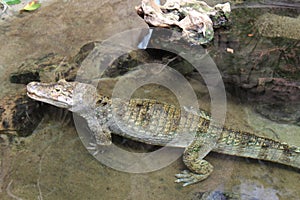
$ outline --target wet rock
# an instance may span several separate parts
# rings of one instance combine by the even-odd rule
[[[12,73],[10,76],[10,82],[12,83],[23,84],[27,84],[32,81],[39,81],[40,79],[39,73],[36,71],[25,71],[25,70],[21,73]]]
[[[108,42],[103,43],[95,43],[94,48],[86,58],[81,65],[78,70],[76,79],[79,81],[85,81],[98,80],[101,78],[114,78],[139,69],[139,66],[148,63],[156,63],[164,65],[168,65],[185,74],[186,74],[194,70],[189,67],[187,62],[176,55],[170,52],[150,49],[142,50],[144,49],[134,49],[131,47],[123,47],[118,44],[112,44]]]
[[[289,81],[285,79],[281,78],[260,78],[259,77],[257,86],[251,90],[255,90],[256,93],[263,93],[264,99],[269,101],[270,102],[278,101],[287,102],[300,102],[300,82],[294,81]]]
[[[247,200],[270,199],[279,199],[278,196],[278,191],[273,188],[264,187],[263,185],[245,180],[247,181],[241,181],[241,184],[237,185],[235,185],[229,190],[224,191],[216,189],[216,190],[209,191],[203,192],[198,192],[194,193],[192,200],[236,200],[243,199]]]
[[[218,28],[222,26],[225,26],[228,21],[229,14],[231,11],[229,3],[219,4],[211,8],[207,3],[203,1],[191,0],[167,0],[164,5],[160,5],[154,0],[142,0],[142,4],[136,7],[137,12],[145,21],[150,26],[165,28],[171,28],[175,30],[182,30],[182,35],[178,39],[183,38],[194,45],[198,45],[208,43],[213,39],[214,35],[214,28]]]
[[[193,198],[191,199],[194,200],[226,200],[233,199],[229,197],[229,195],[221,191],[209,191],[207,192],[201,192],[195,193]]]
[[[30,82],[35,81],[46,81],[44,82],[56,81],[61,78],[61,74],[66,73],[71,67],[69,63],[67,62],[67,58],[53,53],[50,53],[38,58],[29,59],[23,62],[18,68],[18,70],[10,75],[10,80],[12,83],[27,84]]]
[[[18,70],[10,75],[10,81],[13,83],[23,84],[27,84],[33,81],[50,82],[57,81],[60,79],[65,79],[69,81],[75,80],[76,74],[79,67],[81,63],[86,57],[93,49],[98,42],[91,42],[84,45],[74,57],[64,57],[54,53],[50,53],[40,57],[36,58],[29,59],[23,62],[18,68]]]
[[[293,81],[282,78],[257,78],[257,82],[252,84],[244,85],[240,86],[240,89],[236,89],[235,94],[239,96],[243,101],[253,102],[255,104],[260,103],[274,105],[274,104],[278,105],[285,104],[296,104],[300,102],[300,81]],[[233,87],[230,88],[230,84],[228,82],[227,85],[228,89],[233,93]]]
[[[295,18],[291,17],[277,15],[275,14],[267,13],[263,15],[257,20],[257,25],[259,33],[263,36],[268,37],[281,37],[293,39],[298,40],[300,39],[300,31],[299,33],[300,27],[300,17]]]
[[[26,136],[32,133],[42,119],[42,112],[40,112],[40,103],[29,98],[25,93],[22,95],[10,95],[0,99],[0,134],[6,134],[22,136]]]
[[[73,57],[67,58],[54,53],[50,53],[38,58],[34,58],[26,60],[19,66],[17,71],[10,74],[10,79],[11,83],[26,84],[33,81],[46,82],[55,82],[61,79],[65,79],[68,81],[80,80],[85,79],[79,74],[84,73],[89,69],[81,68],[82,63],[95,47],[100,48],[98,52],[102,55],[103,62],[110,57],[112,52],[114,56],[117,51],[113,46],[111,49],[101,46],[99,41],[94,42],[90,42],[82,46],[77,54]],[[132,51],[126,54],[120,54],[122,55],[111,63],[107,63],[108,65],[107,69],[103,74],[99,74],[99,69],[94,69],[97,71],[92,71],[90,78],[93,79],[104,77],[115,77],[123,74],[133,69],[140,64],[145,63],[151,59],[147,52],[143,50],[135,50],[137,51]],[[80,68],[82,70],[78,73],[77,73]]]
[[[223,78],[227,90],[233,95],[245,102],[250,101],[258,101],[267,103],[280,103],[293,101],[294,102],[300,101],[298,93],[299,89],[297,86],[300,80],[300,48],[298,40],[286,38],[282,36],[274,38],[262,36],[259,32],[259,24],[262,23],[261,17],[267,14],[297,16],[297,9],[288,8],[272,8],[258,9],[245,8],[243,9],[234,9],[231,14],[232,23],[229,30],[218,30],[214,39],[214,46],[208,47],[210,53],[217,65]],[[225,50],[228,48],[233,49],[235,53],[230,53]]]
[[[150,62],[154,60],[146,51],[142,50],[135,50],[121,56],[117,59],[108,67],[104,73],[103,77],[115,77],[123,75],[128,72],[135,70],[139,65]]]
[[[300,103],[284,104],[283,104],[262,103],[261,103],[255,106],[255,111],[260,114],[266,118],[276,122],[279,123],[291,124],[300,125]]]
[[[97,45],[101,43],[100,41],[94,41],[83,45],[80,49],[78,53],[71,59],[71,62],[73,62],[79,65],[83,62],[83,61],[88,55],[95,47]]]
[[[273,8],[275,7],[266,8],[262,9],[258,8],[254,9],[248,8],[234,9],[231,14],[232,23],[229,30],[218,30],[215,32],[214,45],[208,47],[211,56],[216,63],[219,69],[226,87],[226,91],[243,102],[254,104],[256,112],[269,119],[281,123],[287,123],[298,124],[297,114],[299,109],[300,95],[299,87],[300,83],[300,49],[299,38],[296,39],[298,32],[293,30],[289,33],[288,23],[295,23],[300,10],[292,7],[288,8],[282,7]],[[227,53],[226,48],[234,49],[234,53]],[[282,20],[276,22],[273,27],[272,20]],[[286,19],[287,22],[282,24]]]

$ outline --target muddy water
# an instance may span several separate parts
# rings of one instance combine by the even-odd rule
[[[174,183],[176,173],[185,168],[181,158],[165,168],[154,172],[143,174],[133,174],[116,171],[99,163],[86,149],[80,140],[73,123],[63,124],[59,115],[61,111],[48,108],[55,113],[45,118],[30,137],[18,139],[8,145],[8,142],[1,143],[0,184],[0,199],[128,199],[199,199],[201,192],[214,190],[227,191],[238,194],[243,194],[242,199],[297,199],[300,195],[299,185],[300,175],[298,171],[276,164],[228,156],[212,153],[207,158],[215,167],[214,172],[208,179],[198,184],[184,188],[179,184]],[[67,56],[75,54],[84,43],[96,40],[102,40],[121,31],[137,27],[146,27],[142,20],[135,15],[134,6],[139,4],[139,1],[104,1],[93,3],[81,0],[74,0],[50,4],[33,13],[28,13],[9,22],[1,22],[0,29],[1,33],[0,60],[1,96],[22,90],[25,86],[9,84],[8,74],[16,68],[18,64],[27,58],[37,57],[52,52]],[[256,114],[250,106],[245,106],[229,95],[227,112],[226,125],[241,130],[253,132],[300,146],[300,127],[298,126],[272,122]],[[200,98],[199,103],[202,108],[209,110],[209,96],[207,91],[200,81],[193,77],[188,78]],[[159,88],[150,86],[140,92],[141,96],[146,90],[148,95],[168,100],[172,97],[169,92]]]

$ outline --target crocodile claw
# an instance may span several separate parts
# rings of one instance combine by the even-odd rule
[[[177,183],[181,183],[181,182],[185,183],[183,185],[184,187],[201,181],[206,179],[209,176],[205,174],[196,174],[191,172],[187,170],[183,170],[181,173],[177,174],[175,174],[175,177],[178,178],[174,181]]]
[[[105,150],[101,150],[100,148],[98,148],[97,144],[93,143],[89,143],[89,146],[85,148],[94,156],[96,156],[100,151],[101,153]]]
[[[97,145],[94,143],[89,143],[89,146],[85,148],[87,149],[90,150],[96,150],[97,149]]]

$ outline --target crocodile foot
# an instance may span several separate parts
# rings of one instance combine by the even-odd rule
[[[89,143],[90,146],[87,147],[87,150],[91,153],[92,153],[93,156],[95,156],[100,152],[100,148],[96,148],[99,146],[95,143]]]
[[[177,178],[175,181],[176,183],[180,183],[182,182],[184,183],[183,186],[187,186],[201,181],[206,179],[209,175],[210,174],[197,174],[193,173],[188,170],[184,170],[180,173],[175,175],[176,179]]]

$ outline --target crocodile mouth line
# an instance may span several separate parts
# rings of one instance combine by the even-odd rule
[[[35,93],[27,91],[27,95],[31,98],[35,100],[50,104],[58,107],[65,108],[69,108],[70,106],[68,104],[54,99],[42,97],[38,95]]]
[[[35,99],[36,100],[43,101],[46,99],[39,96],[34,93],[30,92],[27,92],[27,95],[31,98]]]
[[[31,98],[36,99],[40,99],[40,97],[34,93],[30,92],[27,91],[27,95]]]

